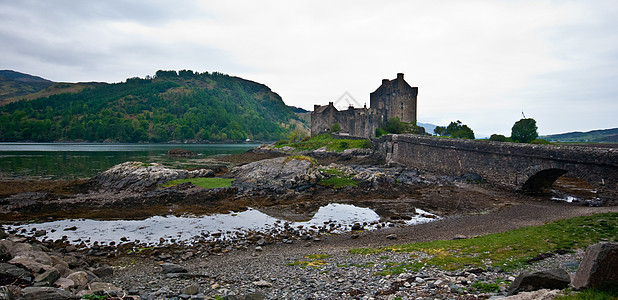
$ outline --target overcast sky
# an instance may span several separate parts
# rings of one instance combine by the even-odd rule
[[[119,82],[131,77],[151,75],[158,69],[206,71],[217,71],[263,83],[282,96],[286,104],[312,110],[314,104],[328,104],[347,92],[361,105],[369,102],[369,94],[379,86],[383,78],[393,79],[401,71],[410,85],[419,87],[418,106],[418,121],[446,125],[451,121],[460,120],[471,127],[478,137],[498,133],[510,136],[510,127],[523,116],[535,118],[541,134],[547,134],[618,127],[618,1],[541,1],[537,0],[479,1],[215,1],[138,1],[0,0],[0,67],[43,77],[55,81],[94,81]]]

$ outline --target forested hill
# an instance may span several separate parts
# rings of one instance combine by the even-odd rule
[[[0,70],[0,101],[7,98],[23,96],[28,94],[37,92],[53,85],[53,82],[39,77],[21,73],[10,70]]]
[[[300,122],[290,107],[286,106],[280,97],[263,84],[219,73],[200,73],[184,70],[180,71],[157,71],[153,78],[131,78],[121,83],[99,85],[85,88],[78,92],[58,94],[29,101],[20,101],[0,106],[0,141],[54,141],[69,140],[74,141],[159,142],[193,140],[223,141],[228,140],[276,140],[286,137]]]

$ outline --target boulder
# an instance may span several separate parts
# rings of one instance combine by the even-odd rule
[[[53,285],[56,287],[63,288],[67,288],[75,286],[75,282],[73,280],[61,277],[59,279],[55,281]]]
[[[114,271],[113,270],[110,265],[103,265],[91,271],[100,278],[111,276],[112,276]]]
[[[197,295],[199,292],[199,286],[195,284],[191,285],[190,285],[183,288],[181,292],[182,294],[191,295]]]
[[[44,272],[44,273],[37,275],[34,279],[34,286],[51,286],[54,282],[60,278],[60,274],[57,269],[52,269],[50,270]]]
[[[186,273],[188,272],[187,269],[179,265],[171,263],[165,263],[161,264],[162,271],[164,274],[171,273]]]
[[[62,300],[77,299],[77,297],[71,293],[67,291],[61,289],[50,287],[27,287],[22,289],[20,295],[21,295],[20,299],[27,300]]]
[[[587,249],[576,273],[572,284],[576,289],[598,287],[610,283],[618,284],[618,243],[597,243],[599,244],[590,245]]]
[[[511,285],[508,292],[508,295],[514,295],[520,292],[524,291],[528,292],[543,289],[563,289],[568,287],[570,283],[570,276],[564,269],[553,269],[551,270],[541,271],[530,273],[532,272],[525,272],[520,274]]]
[[[5,263],[0,263],[0,285],[5,285],[14,283],[23,284],[29,284],[32,282],[33,276],[31,272],[26,269],[16,265]]]
[[[102,292],[110,294],[117,294],[117,292],[121,292],[123,290],[111,283],[99,282],[92,282],[90,285],[90,289],[88,290],[89,294],[96,294]]]
[[[86,272],[82,271],[76,271],[78,272],[74,272],[68,275],[67,278],[68,279],[72,280],[75,284],[77,286],[85,286],[88,282],[88,275]]]
[[[90,180],[90,184],[102,191],[120,191],[125,190],[141,192],[150,189],[155,188],[159,185],[175,179],[184,179],[200,177],[214,177],[214,172],[209,169],[200,169],[191,171],[179,169],[171,169],[158,164],[147,164],[139,162],[126,162],[115,166],[97,175]]]
[[[314,162],[311,158],[290,156],[261,160],[233,168],[227,175],[236,179],[235,185],[242,191],[263,190],[280,194],[289,189],[305,189],[316,185],[322,176],[318,170],[314,166]]]

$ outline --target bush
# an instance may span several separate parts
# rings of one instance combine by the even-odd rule
[[[380,128],[376,128],[375,132],[376,136],[376,137],[380,137],[380,136],[388,134],[384,129]]]
[[[549,141],[542,139],[535,139],[529,143],[534,144],[547,145],[552,144]]]
[[[336,133],[340,131],[341,129],[341,127],[339,123],[334,123],[330,128],[330,132]]]
[[[507,140],[506,136],[499,134],[492,134],[489,139],[491,141],[506,142]]]
[[[284,140],[278,140],[280,141],[276,141],[274,144],[276,147],[281,146],[282,146],[288,143],[288,141]]]

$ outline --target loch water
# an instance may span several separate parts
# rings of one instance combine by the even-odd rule
[[[165,163],[171,161],[166,156],[167,151],[174,149],[186,149],[199,154],[198,158],[205,158],[212,155],[241,153],[260,145],[251,143],[227,144],[119,144],[97,143],[0,143],[0,178],[45,179],[74,179],[91,177],[117,164],[129,161],[154,162]]]

